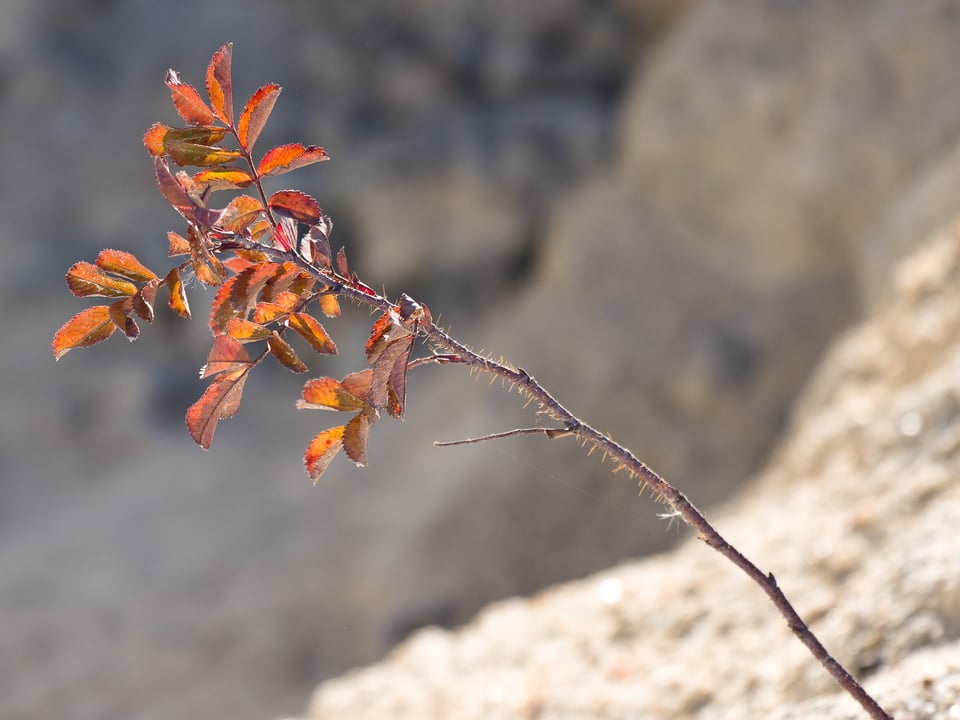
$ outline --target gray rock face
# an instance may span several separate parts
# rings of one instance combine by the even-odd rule
[[[203,390],[189,369],[202,365],[209,341],[201,320],[211,295],[190,289],[197,322],[187,325],[162,314],[137,342],[74,352],[53,368],[49,336],[79,306],[61,287],[65,267],[108,246],[132,250],[151,267],[167,267],[165,231],[178,221],[155,190],[140,136],[154,120],[175,121],[161,78],[170,65],[198,85],[209,54],[233,39],[238,99],[269,80],[286,87],[260,146],[295,140],[324,144],[334,160],[288,179],[320,199],[365,281],[424,300],[466,342],[504,354],[533,373],[571,408],[630,446],[703,505],[724,499],[764,459],[781,431],[792,400],[831,336],[888,292],[887,272],[900,254],[953,209],[953,165],[960,114],[955,8],[950,2],[676,2],[669,0],[510,2],[273,2],[123,2],[6,2],[0,9],[0,217],[2,221],[0,471],[0,716],[18,719],[70,713],[75,718],[199,716],[257,718],[297,711],[315,681],[376,658],[423,623],[462,623],[491,599],[529,592],[677,541],[637,505],[634,488],[563,442],[534,439],[440,452],[429,443],[532,424],[513,396],[467,381],[455,368],[430,369],[413,376],[407,423],[377,425],[366,472],[336,463],[319,488],[310,488],[299,463],[303,447],[329,419],[292,409],[303,380],[267,367],[247,385],[244,413],[221,427],[211,454],[197,453],[182,428],[183,411]],[[362,311],[328,326],[346,358],[312,363],[312,375],[339,375],[359,367],[369,317]]]
[[[947,718],[960,706],[960,558],[956,551],[956,529],[960,519],[960,396],[955,379],[960,368],[960,345],[954,331],[960,318],[960,224],[955,225],[901,266],[892,305],[840,341],[823,359],[772,462],[740,497],[717,513],[715,526],[766,571],[770,571],[821,640],[896,718]],[[790,632],[765,595],[735,568],[695,539],[675,550],[535,595],[496,604],[458,632],[427,628],[397,648],[387,661],[320,686],[305,718],[552,718],[693,717],[715,720],[754,717],[844,719],[862,715]]]

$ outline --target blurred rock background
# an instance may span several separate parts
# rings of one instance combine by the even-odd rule
[[[168,66],[199,85],[209,56],[222,42],[233,41],[237,102],[267,81],[285,88],[260,146],[295,140],[323,144],[334,160],[282,179],[319,197],[365,280],[425,301],[465,342],[500,353],[531,371],[569,407],[634,449],[702,505],[725,499],[763,461],[787,421],[793,399],[833,335],[885,300],[894,261],[956,210],[960,119],[960,6],[956,2],[655,0],[446,3],[406,0],[391,3],[107,0],[68,2],[9,0],[0,7],[0,209],[4,263],[0,267],[2,413],[0,421],[0,717],[150,718],[202,715],[261,718],[299,710],[314,682],[375,658],[420,625],[462,623],[487,602],[597,570],[675,541],[633,487],[572,447],[532,440],[440,451],[430,443],[530,424],[512,395],[471,382],[454,367],[413,376],[408,420],[377,426],[367,471],[337,461],[318,488],[310,488],[299,461],[305,444],[329,419],[293,409],[303,379],[266,367],[248,385],[242,414],[222,426],[210,454],[192,446],[181,417],[203,388],[195,376],[210,343],[202,322],[182,323],[165,314],[132,346],[117,340],[52,364],[49,337],[80,306],[62,286],[65,268],[105,247],[128,248],[153,267],[165,267],[165,233],[178,219],[156,193],[140,135],[153,121],[175,119],[162,78]],[[311,364],[315,375],[355,370],[369,317],[360,312],[328,326],[346,357]],[[190,300],[199,319],[211,295],[195,288]]]

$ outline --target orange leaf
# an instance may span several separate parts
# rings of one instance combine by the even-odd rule
[[[209,385],[199,400],[188,409],[186,416],[186,423],[191,436],[202,448],[207,449],[211,446],[216,429],[219,420],[235,415],[240,409],[243,388],[250,368],[245,368],[221,373]]]
[[[262,325],[245,319],[240,317],[235,317],[228,322],[226,330],[227,334],[232,337],[243,343],[265,340],[271,336],[271,331]]]
[[[181,267],[174,267],[168,273],[165,280],[170,295],[168,303],[169,307],[177,314],[181,317],[189,319],[191,315],[187,298],[181,276]]]
[[[209,318],[209,328],[214,336],[225,334],[228,322],[239,313],[231,301],[231,295],[240,275],[235,275],[222,284],[215,296],[213,301]]]
[[[301,398],[297,402],[297,409],[324,409],[340,411],[354,411],[362,409],[364,405],[363,399],[355,395],[346,389],[343,384],[329,377],[310,379],[304,386]]]
[[[315,224],[322,216],[322,209],[316,200],[304,193],[294,190],[285,190],[273,194],[267,203],[271,209],[281,214],[286,215],[306,224]]]
[[[134,255],[128,252],[118,250],[104,249],[99,253],[96,263],[102,270],[116,274],[137,282],[145,282],[158,279],[157,275],[140,263]]]
[[[189,254],[191,251],[191,247],[187,240],[177,233],[169,230],[167,234],[169,244],[168,257],[173,257],[185,254]]]
[[[213,191],[228,189],[240,189],[248,187],[255,179],[246,171],[234,168],[221,168],[200,171],[193,176],[193,180],[199,185]]]
[[[238,135],[241,146],[249,152],[251,151],[270,114],[281,91],[280,86],[272,83],[259,88],[250,99],[244,108],[238,122]]]
[[[312,315],[297,312],[290,315],[286,320],[286,324],[304,338],[316,352],[322,354],[333,355],[337,354],[336,345],[319,322]]]
[[[313,483],[315,485],[330,463],[343,446],[343,438],[346,426],[337,426],[324,431],[315,436],[309,445],[304,457],[304,464]]]
[[[144,144],[150,154],[155,157],[161,156],[166,153],[168,143],[175,141],[184,142],[208,146],[218,144],[226,135],[228,129],[212,126],[177,128],[158,123],[154,123],[145,133],[143,139]]]
[[[282,174],[304,166],[330,159],[322,147],[314,146],[305,146],[298,143],[277,146],[268,151],[260,161],[257,171],[260,176],[268,176]]]
[[[209,286],[219,286],[222,282],[221,277],[208,265],[200,260],[194,259],[192,265],[196,278],[202,283]]]
[[[367,449],[368,435],[371,419],[366,412],[361,412],[346,425],[343,437],[343,446],[348,457],[359,467],[364,467],[367,463]]]
[[[109,338],[116,329],[108,306],[95,306],[84,310],[77,314],[63,325],[56,333],[52,343],[53,352],[57,361],[73,348],[91,346]]]
[[[253,364],[242,344],[237,340],[227,335],[221,335],[214,339],[206,364],[201,368],[200,377],[207,378],[222,372],[245,369],[249,369]]]
[[[202,99],[197,90],[189,84],[182,83],[177,72],[168,69],[165,81],[166,85],[170,88],[173,102],[178,112],[185,121],[193,125],[208,125],[214,121],[214,114]]]
[[[319,301],[320,308],[324,315],[330,318],[338,317],[341,313],[340,305],[336,296],[332,294],[325,294],[320,296]]]
[[[139,335],[139,327],[132,317],[133,307],[133,302],[131,298],[115,301],[110,307],[110,316],[115,325],[124,332],[129,341],[134,341]]]
[[[136,295],[137,289],[134,284],[126,280],[109,275],[97,266],[87,262],[78,262],[69,269],[66,278],[67,286],[73,294],[78,297],[98,296],[105,297],[121,298]]]
[[[232,127],[233,123],[233,108],[231,70],[232,52],[232,43],[227,43],[217,50],[211,59],[206,76],[206,85],[213,112],[220,120]]]
[[[296,373],[300,373],[307,372],[309,369],[297,355],[293,348],[274,331],[268,342],[268,346],[270,351],[281,364]]]
[[[254,322],[266,324],[275,321],[280,317],[288,313],[289,309],[277,303],[264,301],[257,304],[253,311],[252,318]]]
[[[281,272],[282,266],[276,263],[266,262],[249,267],[237,275],[237,280],[233,287],[231,301],[236,310],[245,310],[256,303],[257,296],[268,282]]]
[[[164,139],[170,128],[160,123],[154,123],[145,133],[143,137],[143,143],[151,156],[156,157],[162,156],[164,152]]]
[[[218,227],[235,232],[241,232],[256,220],[264,210],[261,201],[248,195],[239,195],[231,200],[224,210],[218,221]]]

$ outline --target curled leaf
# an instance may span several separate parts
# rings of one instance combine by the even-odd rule
[[[66,278],[67,286],[73,294],[78,297],[98,296],[105,297],[121,298],[136,295],[137,287],[127,280],[110,275],[97,266],[87,262],[78,262],[69,269]]]
[[[258,165],[258,175],[263,176],[269,176],[282,174],[304,166],[330,159],[322,147],[314,146],[305,146],[299,143],[281,145],[273,148],[265,154]]]
[[[235,168],[206,169],[193,175],[193,180],[198,184],[212,191],[228,189],[240,189],[248,187],[254,179],[247,171]]]
[[[309,445],[304,456],[304,463],[308,473],[314,485],[316,484],[333,459],[343,446],[343,438],[346,426],[336,426],[322,432],[315,436]]]
[[[332,355],[338,354],[336,346],[323,327],[314,317],[306,313],[295,312],[286,319],[286,324],[304,338],[317,353]]]
[[[77,314],[63,325],[55,334],[52,344],[52,349],[57,361],[73,348],[91,346],[109,338],[117,328],[111,317],[111,312],[109,306],[95,306],[84,310]]]
[[[209,385],[199,400],[188,409],[186,416],[186,424],[191,436],[198,445],[205,449],[210,448],[219,420],[231,417],[239,411],[245,382],[248,376],[249,368],[221,372]]]
[[[170,270],[165,278],[165,282],[169,292],[169,298],[168,305],[174,312],[185,319],[189,319],[191,315],[187,298],[181,276],[181,267],[175,267]]]
[[[160,283],[159,278],[146,283],[132,299],[134,312],[145,321],[152,324],[154,320],[154,309],[156,297]]]
[[[338,317],[341,313],[340,305],[336,296],[332,294],[324,294],[319,297],[319,305],[324,315],[330,318]]]
[[[119,250],[105,249],[100,252],[96,261],[96,265],[105,271],[119,275],[136,282],[145,282],[158,279],[157,275],[147,268],[131,253]]]
[[[139,328],[132,316],[133,308],[133,302],[131,298],[115,301],[110,307],[110,315],[113,322],[126,336],[131,341],[135,340],[139,335]]]
[[[228,150],[214,146],[176,140],[165,140],[164,146],[166,155],[175,163],[180,166],[192,166],[207,167],[221,165],[229,163],[242,157],[240,151]]]
[[[195,88],[181,81],[178,73],[172,69],[167,71],[165,84],[170,88],[173,102],[178,112],[185,121],[193,125],[208,125],[214,121],[214,115]]]
[[[227,43],[217,50],[211,59],[206,76],[206,85],[213,112],[220,120],[230,126],[233,126],[233,106],[231,73],[232,51],[232,43]]]
[[[245,106],[238,121],[238,133],[240,144],[250,153],[271,112],[281,91],[280,85],[270,83],[257,90]]]

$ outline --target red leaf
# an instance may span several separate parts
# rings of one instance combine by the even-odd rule
[[[221,285],[213,301],[209,318],[209,325],[211,332],[215,336],[224,334],[230,320],[238,314],[236,309],[231,301],[231,295],[239,275],[235,275]]]
[[[177,314],[181,317],[189,319],[191,315],[187,298],[181,276],[181,267],[174,267],[168,273],[165,280],[170,295],[168,303],[169,307]]]
[[[134,341],[139,335],[139,327],[132,317],[133,307],[133,302],[131,298],[121,299],[110,305],[110,315],[112,320],[117,327],[124,332],[129,341]]]
[[[104,297],[121,298],[136,295],[137,289],[134,284],[126,280],[109,275],[97,266],[87,262],[80,262],[75,264],[67,271],[66,280],[68,287],[73,294],[78,297],[99,296]]]
[[[261,201],[249,195],[239,195],[231,200],[222,213],[218,221],[218,227],[234,232],[240,233],[252,224],[264,210]]]
[[[297,355],[293,348],[274,331],[271,337],[268,341],[268,346],[270,351],[279,362],[293,372],[298,373],[308,372],[309,369]]]
[[[322,147],[314,146],[305,146],[298,143],[277,146],[268,151],[263,157],[258,165],[257,171],[260,176],[280,175],[311,164],[330,159]]]
[[[253,365],[245,349],[239,341],[227,335],[215,337],[206,363],[201,369],[199,375],[201,379],[209,377],[225,371],[248,369]]]
[[[233,123],[233,108],[231,70],[232,54],[232,43],[226,43],[213,56],[207,70],[206,79],[206,85],[213,112],[220,120],[232,127]]]
[[[333,355],[337,354],[336,345],[319,322],[312,316],[306,313],[293,313],[286,319],[286,324],[304,338],[316,352],[322,354]]]
[[[133,308],[135,313],[144,320],[149,323],[153,323],[154,319],[154,309],[156,297],[160,283],[159,279],[150,281],[142,287],[138,293],[133,298]]]
[[[193,125],[208,125],[214,121],[214,114],[203,100],[196,89],[190,85],[181,82],[178,73],[171,69],[167,71],[165,82],[171,91],[173,103],[181,117],[187,122]]]
[[[213,191],[228,189],[240,189],[248,187],[255,179],[246,171],[234,168],[220,168],[200,171],[193,176],[193,180],[199,185]]]
[[[280,86],[272,83],[259,88],[250,99],[243,110],[238,122],[238,133],[240,144],[250,153],[270,114],[281,91]]]
[[[165,160],[159,157],[154,160],[156,177],[160,191],[169,204],[187,220],[194,223],[196,216],[196,205],[183,187],[171,172]]]
[[[315,224],[322,216],[322,209],[317,201],[304,193],[294,190],[285,190],[273,194],[268,202],[271,209],[281,214],[286,215],[306,224]]]
[[[343,446],[348,457],[359,467],[364,467],[367,463],[367,449],[368,435],[371,419],[366,412],[361,412],[346,425],[343,437]]]
[[[128,252],[118,250],[104,249],[99,253],[96,263],[101,269],[127,278],[136,282],[145,282],[158,279],[157,275],[140,263],[134,255]]]
[[[309,445],[304,456],[304,463],[308,473],[314,485],[316,484],[333,459],[343,446],[344,426],[337,426],[324,431],[315,436]]]
[[[186,423],[191,436],[202,448],[207,449],[211,446],[216,429],[219,420],[235,415],[240,410],[243,388],[250,368],[226,371],[217,376],[207,388],[199,400],[188,409],[186,416]]]
[[[109,338],[116,329],[108,306],[95,306],[84,310],[77,314],[63,325],[56,333],[52,343],[52,349],[57,361],[73,348],[91,346]]]
[[[364,405],[364,400],[346,389],[343,384],[329,377],[310,379],[304,386],[301,398],[297,402],[297,409],[320,409],[342,411],[354,411],[362,409]]]
[[[276,263],[265,262],[252,266],[238,274],[231,296],[231,302],[237,310],[243,311],[256,304],[257,297],[266,284],[282,272],[283,266]]]

